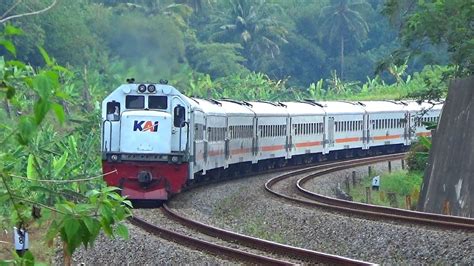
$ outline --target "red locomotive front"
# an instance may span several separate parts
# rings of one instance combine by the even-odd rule
[[[187,137],[189,128],[186,119],[186,103],[179,97],[179,93],[173,87],[163,84],[126,84],[119,87],[105,99],[102,105],[102,156],[104,179],[108,185],[122,188],[121,193],[131,199],[164,200],[168,199],[170,195],[180,192],[188,179],[189,171],[188,154],[189,154]]]

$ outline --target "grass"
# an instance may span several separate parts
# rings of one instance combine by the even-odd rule
[[[49,223],[45,223],[39,226],[35,225],[27,231],[29,232],[29,249],[35,257],[35,262],[41,262],[45,263],[50,264],[54,255],[54,250],[53,246],[48,245],[44,239]],[[1,228],[0,237],[0,260],[9,259],[13,259],[13,256],[12,252],[15,252],[13,244],[13,228]]]
[[[375,205],[390,206],[402,208],[407,208],[406,199],[407,194],[411,197],[411,202],[410,209],[415,209],[418,201],[421,184],[423,180],[423,172],[416,172],[399,171],[391,173],[382,174],[380,180],[380,191],[370,190],[371,198],[370,203]],[[359,185],[351,189],[349,193],[353,198],[354,201],[366,203],[366,186],[371,188],[371,184],[373,175],[372,177],[367,176],[362,179]],[[393,192],[396,198],[394,199],[390,197]]]

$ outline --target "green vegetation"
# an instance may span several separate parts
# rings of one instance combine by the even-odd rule
[[[429,156],[429,152],[431,148],[431,138],[424,137],[420,137],[419,140],[411,145],[409,152],[406,158],[406,160],[409,171],[424,171],[428,163]]]
[[[110,235],[127,235],[120,221],[129,215],[128,202],[106,187],[101,180],[99,148],[99,102],[127,78],[133,77],[138,81],[156,81],[163,78],[188,95],[206,98],[230,98],[248,100],[299,100],[307,98],[322,100],[340,99],[355,100],[370,99],[441,98],[446,96],[448,78],[472,74],[474,49],[472,20],[474,9],[470,0],[409,0],[399,1],[358,0],[299,0],[78,0],[4,0],[0,4],[0,208],[2,229],[21,224],[31,230],[48,231],[46,240],[58,235],[66,244],[68,257],[80,245],[90,246],[101,230]],[[261,222],[255,221],[248,231],[261,232]],[[41,219],[32,214],[32,209],[41,209]],[[32,263],[10,255],[20,264]],[[415,169],[420,169],[424,163],[420,161]],[[35,254],[36,260],[45,256]],[[30,252],[26,258],[34,260]]]
[[[65,262],[70,264],[70,257],[80,245],[91,246],[101,230],[110,236],[118,235],[126,238],[129,230],[120,222],[130,215],[130,202],[116,193],[117,188],[105,187],[101,181],[96,156],[88,156],[97,150],[97,129],[93,128],[95,123],[82,123],[76,126],[65,127],[66,119],[64,108],[70,97],[62,90],[64,81],[72,77],[70,71],[58,65],[49,56],[43,48],[38,49],[46,65],[41,68],[35,68],[17,60],[7,60],[0,55],[0,86],[4,107],[3,120],[0,124],[0,178],[1,226],[9,231],[13,226],[32,231],[32,240],[39,239],[37,231],[42,230],[44,241],[51,242],[58,237],[64,245]],[[21,34],[21,30],[7,24],[0,36],[0,44],[12,54],[16,55],[16,48],[10,40],[11,36]],[[35,258],[30,250],[21,258],[15,253],[8,255],[2,253],[2,258],[13,258],[3,262],[30,265],[35,263]],[[52,252],[43,248],[39,254]],[[33,251],[38,244],[36,243],[32,245]]]
[[[401,208],[406,208],[406,196],[411,196],[411,204],[410,209],[415,209],[417,204],[420,191],[420,187],[423,179],[423,173],[419,171],[414,171],[410,172],[404,171],[397,171],[399,172],[388,173],[380,175],[380,190],[378,191],[371,190],[371,204],[386,206],[393,206]],[[350,190],[349,194],[352,196],[354,201],[366,203],[366,187],[371,187],[372,181],[372,177],[367,176],[362,179],[361,184]],[[389,193],[395,193],[396,201],[391,200]]]

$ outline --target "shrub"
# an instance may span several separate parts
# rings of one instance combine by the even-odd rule
[[[418,141],[412,144],[407,156],[406,160],[409,171],[424,171],[426,166],[428,163],[429,153],[431,146],[431,140],[425,137],[421,137]]]

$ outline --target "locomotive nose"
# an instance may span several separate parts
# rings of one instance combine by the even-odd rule
[[[150,184],[153,178],[151,173],[147,171],[142,171],[138,173],[138,181],[142,186],[146,186]]]

